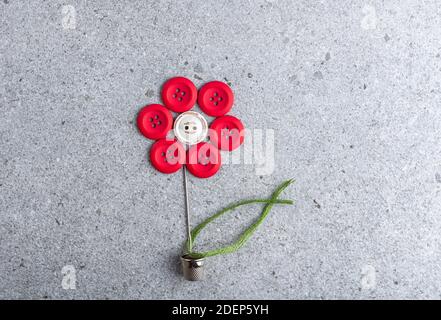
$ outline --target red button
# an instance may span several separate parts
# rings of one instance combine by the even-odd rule
[[[154,140],[166,137],[167,133],[172,129],[173,120],[171,112],[163,106],[158,104],[152,104],[146,106],[141,109],[138,115],[137,120],[137,124],[140,131],[144,136],[150,139]]]
[[[219,169],[221,165],[221,158],[220,151],[216,147],[211,144],[204,142],[199,143],[190,147],[187,153],[187,163],[186,165],[190,173],[197,177],[202,178],[207,178],[213,176]]]
[[[170,79],[163,85],[162,90],[162,99],[166,107],[175,112],[184,112],[189,110],[195,105],[197,98],[197,89],[195,85],[189,79],[182,77],[175,77]]]
[[[173,140],[160,139],[153,144],[150,151],[150,160],[153,166],[159,171],[163,173],[170,174],[175,172],[179,170],[185,162],[185,150],[183,146],[177,141]]]
[[[221,150],[226,150],[231,151],[236,149],[243,143],[244,139],[244,127],[241,121],[235,117],[228,115],[216,119],[211,123],[210,128],[210,141],[215,145]]]
[[[199,91],[198,96],[198,103],[201,109],[208,115],[217,117],[222,116],[230,111],[232,107],[234,100],[234,96],[232,91],[230,87],[226,84],[222,82],[218,81],[207,82]]]

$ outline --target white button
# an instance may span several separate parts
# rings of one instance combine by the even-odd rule
[[[174,123],[174,132],[176,137],[181,143],[189,145],[193,145],[198,143],[202,141],[207,137],[208,129],[207,121],[202,115],[197,112],[192,111],[188,111],[179,115],[176,119]]]

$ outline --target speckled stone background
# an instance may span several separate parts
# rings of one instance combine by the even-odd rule
[[[0,89],[0,298],[63,299],[107,298],[164,299],[280,298],[284,299],[337,298],[441,298],[441,98],[441,5],[440,1],[262,1],[35,1],[1,0],[0,7],[1,84]],[[194,224],[229,203],[244,198],[269,196],[276,185],[288,177],[297,180],[282,196],[296,200],[295,206],[275,207],[265,224],[239,253],[209,259],[206,282],[192,283],[184,281],[179,271],[178,257],[185,237],[182,174],[161,175],[148,163],[147,156],[151,142],[139,135],[133,119],[144,104],[160,101],[159,90],[165,79],[177,75],[188,76],[198,86],[214,78],[229,82],[237,98],[232,112],[251,129],[274,130],[274,171],[258,175],[254,164],[225,165],[217,175],[209,180],[189,179]],[[200,248],[215,247],[229,242],[260,213],[260,206],[250,206],[226,217],[201,235]]]

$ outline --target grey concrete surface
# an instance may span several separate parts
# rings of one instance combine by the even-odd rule
[[[3,0],[0,4],[1,70],[0,109],[0,298],[61,299],[180,299],[265,298],[297,299],[441,298],[441,109],[440,88],[441,74],[441,4],[438,0],[372,1],[143,1],[33,1]],[[282,196],[297,201],[293,207],[276,207],[249,243],[238,253],[208,259],[207,281],[198,283],[185,282],[179,272],[178,258],[185,235],[182,174],[160,175],[146,160],[151,142],[139,135],[134,123],[137,111],[146,103],[160,102],[159,92],[162,82],[175,75],[187,76],[199,86],[207,81],[217,79],[230,82],[237,98],[232,112],[251,129],[275,130],[275,168],[270,174],[256,174],[255,164],[226,164],[216,176],[209,180],[189,179],[194,224],[225,205],[244,198],[269,196],[275,186],[288,177],[297,180]],[[259,205],[242,209],[209,228],[198,245],[205,248],[226,244],[260,213]]]

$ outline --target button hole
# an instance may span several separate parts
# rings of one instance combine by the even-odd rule
[[[178,88],[174,91],[177,93],[181,90]]]
[[[153,122],[153,118],[151,116],[150,121],[151,122]]]
[[[156,124],[152,123],[152,128],[155,128],[156,126]]]
[[[175,94],[173,94],[172,97],[175,98],[178,96]]]
[[[214,96],[217,97],[218,95],[217,91],[216,93],[215,91]]]
[[[184,96],[185,94],[184,90],[183,92],[182,90],[181,95]]]
[[[179,96],[178,101],[182,101],[183,100],[181,96],[180,98]]]

